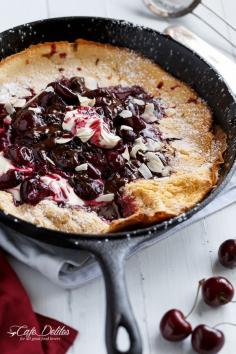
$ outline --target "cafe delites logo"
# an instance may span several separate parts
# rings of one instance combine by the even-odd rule
[[[14,325],[10,326],[8,332],[7,330],[7,334],[11,337],[20,338],[18,339],[22,341],[27,340],[27,341],[38,340],[60,340],[62,336],[67,336],[70,334],[70,330],[64,326],[59,326],[55,328],[54,329],[52,325],[47,325],[47,324],[41,329],[40,330],[35,327],[31,327],[31,328],[27,325],[22,324],[24,325]]]

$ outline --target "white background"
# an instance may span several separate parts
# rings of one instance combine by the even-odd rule
[[[164,341],[159,334],[159,321],[164,312],[171,308],[178,308],[187,313],[192,304],[199,279],[213,275],[223,275],[229,278],[236,287],[236,272],[224,269],[216,263],[217,250],[222,241],[230,237],[236,237],[236,205],[232,205],[224,210],[193,225],[133,257],[127,264],[127,281],[132,303],[142,334],[144,346],[144,354],[166,353],[171,354],[191,354],[189,338],[183,343],[173,345]],[[12,263],[31,299],[34,309],[39,312],[65,322],[79,330],[80,334],[70,352],[76,354],[105,354],[104,335],[105,303],[104,283],[101,278],[94,281],[76,290],[70,291],[63,290],[51,283],[41,275],[15,260],[11,259]],[[50,17],[73,15],[91,15],[121,18],[161,30],[171,23],[161,22],[148,13],[140,0],[36,0],[1,0],[0,5],[0,30],[4,30],[12,26],[39,19]],[[207,307],[200,301],[195,313],[191,318],[193,325],[204,323],[211,325],[224,321],[236,322],[236,304],[231,304],[218,309],[211,309]],[[233,50],[197,19],[189,15],[177,21],[186,25],[214,45],[226,51],[233,57]],[[236,26],[236,4],[234,0],[204,0],[212,8]],[[226,344],[221,354],[235,354],[236,342],[236,328],[228,326],[224,328],[226,338]],[[202,14],[229,38],[233,39],[233,33],[199,9],[198,13]],[[236,81],[236,71],[233,74]]]

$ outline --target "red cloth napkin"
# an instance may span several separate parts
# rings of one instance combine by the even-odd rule
[[[39,314],[34,313],[29,299],[16,274],[9,264],[3,252],[0,249],[0,354],[64,354],[69,349],[78,333],[76,330],[58,321]]]

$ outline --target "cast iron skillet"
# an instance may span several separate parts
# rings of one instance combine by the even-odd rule
[[[188,219],[215,198],[229,179],[233,170],[236,152],[235,138],[236,134],[236,103],[232,94],[220,76],[204,61],[197,55],[172,39],[151,29],[138,26],[122,21],[102,18],[82,17],[69,17],[44,20],[20,26],[4,32],[0,35],[0,59],[20,51],[33,44],[48,41],[73,40],[80,38],[112,44],[133,49],[152,59],[172,74],[191,85],[208,103],[212,109],[216,121],[226,131],[228,138],[228,149],[225,155],[225,162],[220,172],[220,177],[218,185],[204,200],[183,216],[166,221],[147,228],[128,232],[121,232],[114,234],[108,234],[101,236],[73,234],[69,234],[38,227],[11,216],[0,212],[0,222],[21,233],[44,242],[66,248],[81,249],[92,252],[100,263],[105,278],[107,303],[106,334],[106,341],[108,354],[121,354],[116,342],[119,327],[123,326],[129,334],[130,340],[130,347],[125,354],[142,354],[142,345],[140,335],[130,305],[127,294],[124,276],[124,261],[130,254],[147,245],[164,238],[165,230],[169,230],[184,220]]]

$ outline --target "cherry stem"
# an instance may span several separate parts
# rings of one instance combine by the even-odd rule
[[[192,307],[188,314],[185,317],[186,320],[193,312],[194,311],[197,304],[198,299],[200,290],[203,283],[204,283],[205,279],[203,279],[198,282],[198,287],[194,302]]]
[[[221,322],[223,323],[219,323],[212,328],[216,328],[222,325],[228,325],[236,327],[236,324],[235,323],[225,322]]]

